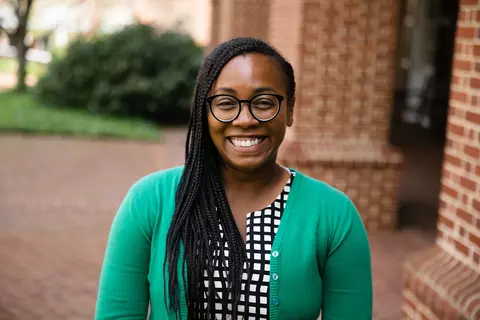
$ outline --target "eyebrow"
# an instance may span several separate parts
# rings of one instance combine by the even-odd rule
[[[276,90],[270,87],[261,87],[254,89],[253,93],[258,94],[268,92],[276,93]],[[231,88],[227,87],[221,87],[214,91],[213,94],[215,94],[221,91],[233,94],[237,94],[237,91]]]

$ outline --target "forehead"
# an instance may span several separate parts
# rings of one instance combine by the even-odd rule
[[[278,62],[272,57],[257,53],[250,53],[248,54],[238,56],[229,61],[222,70],[212,87],[212,91],[213,91],[223,88],[230,88],[239,91],[249,89],[254,89],[260,87],[270,87],[279,91],[285,90],[285,87],[284,75]]]

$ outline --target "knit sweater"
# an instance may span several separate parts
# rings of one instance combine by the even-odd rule
[[[372,284],[370,251],[366,231],[356,208],[345,194],[327,184],[296,171],[296,175],[271,251],[270,272],[278,275],[270,284],[270,319],[287,320],[304,320],[317,319],[321,310],[323,319],[346,320],[372,319]],[[176,314],[165,307],[164,287],[168,278],[164,279],[163,266],[166,253],[166,238],[175,208],[175,193],[184,167],[178,167],[153,173],[141,179],[132,186],[125,197],[113,221],[105,254],[99,285],[95,319],[146,319],[150,308],[150,320],[177,319]],[[179,261],[181,320],[187,319],[187,308]]]

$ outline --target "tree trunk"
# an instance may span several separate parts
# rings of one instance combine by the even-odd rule
[[[16,46],[17,52],[17,61],[18,65],[17,74],[17,79],[16,90],[19,91],[25,91],[27,87],[26,85],[26,81],[27,71],[26,73],[27,61],[26,56],[28,49],[26,45],[25,45],[23,41],[19,41]]]

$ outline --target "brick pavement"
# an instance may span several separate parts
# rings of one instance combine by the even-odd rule
[[[166,130],[162,143],[145,143],[104,140],[95,141],[78,139],[5,135],[0,135],[0,320],[61,319],[92,319],[96,295],[97,283],[110,223],[118,205],[130,185],[138,178],[150,172],[181,163],[183,159],[183,144],[185,132],[180,129]],[[401,289],[400,267],[408,252],[426,247],[433,241],[433,236],[409,230],[391,234],[382,234],[371,237],[375,293],[375,320],[400,319]]]

